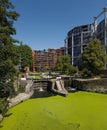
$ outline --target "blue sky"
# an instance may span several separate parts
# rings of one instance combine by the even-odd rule
[[[93,17],[99,14],[103,9],[103,8],[107,6],[107,0],[11,0],[11,1],[16,7],[15,11],[16,10],[20,15],[19,19],[14,23],[14,25],[17,31],[17,33],[14,37],[24,43],[28,44],[31,48],[35,50],[39,50],[51,48],[59,48],[64,45],[64,39],[66,38],[68,31],[72,29],[73,27],[81,25],[88,24],[93,22]]]

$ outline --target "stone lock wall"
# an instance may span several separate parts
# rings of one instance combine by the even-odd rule
[[[77,88],[77,90],[84,91],[94,92],[103,93],[107,93],[107,78],[102,78],[100,79],[74,79],[72,82],[72,86]]]

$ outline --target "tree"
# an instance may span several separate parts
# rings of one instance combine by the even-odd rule
[[[6,61],[6,60],[10,59],[13,63],[14,65],[18,65],[19,63],[19,58],[20,54],[19,56],[19,50],[17,46],[13,44],[8,44],[6,45],[0,49],[0,62]]]
[[[13,83],[14,81],[14,77],[16,74],[16,70],[14,65],[10,59],[3,61],[0,65],[0,97],[4,97],[2,96],[7,97],[8,97],[10,94],[11,96],[14,91]]]
[[[32,54],[32,50],[29,46],[25,44],[23,46],[22,43],[19,47],[19,52],[20,50],[19,54],[20,52],[20,63],[21,69],[22,71],[26,68],[24,67],[30,67],[30,69],[33,65],[33,59]]]
[[[68,73],[71,66],[70,62],[70,58],[69,55],[65,55],[63,56],[59,56],[57,60],[56,69],[61,72],[64,73]]]
[[[106,57],[103,45],[102,45],[100,40],[96,39],[93,39],[85,49],[82,55],[82,68],[86,70],[88,73],[87,77],[88,75],[90,76],[99,74],[102,69],[104,69],[105,59],[106,61],[105,57]]]
[[[15,46],[12,44],[19,41],[14,39],[13,40],[12,35],[16,34],[16,30],[13,25],[14,21],[16,21],[19,16],[19,14],[15,11],[14,10],[15,8],[13,4],[8,0],[0,0],[0,96],[8,97],[14,89],[13,84],[14,80],[14,76],[16,72],[15,66],[17,63],[18,62],[14,59],[18,59],[16,57],[18,56],[16,51],[15,50]]]
[[[57,68],[55,69],[61,72],[61,73],[73,75],[77,73],[78,72],[78,68],[74,66],[71,65],[70,60],[70,56],[68,55],[62,55],[64,56],[59,56],[57,60],[57,63],[55,68]]]
[[[0,44],[3,46],[7,44],[11,44],[15,42],[17,42],[17,40],[13,39],[11,35],[12,35],[16,34],[16,30],[13,26],[14,21],[16,21],[19,15],[15,10],[14,12],[14,8],[15,8],[13,4],[8,0],[0,0]]]
[[[76,74],[77,76],[79,71],[77,66],[75,66],[71,65],[69,73],[71,75],[75,75]]]

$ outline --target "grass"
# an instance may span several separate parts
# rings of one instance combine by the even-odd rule
[[[41,76],[30,76],[34,79],[41,79]]]
[[[38,72],[31,72],[29,73],[33,79],[41,79],[40,73]]]
[[[75,93],[71,93],[66,97],[57,96],[45,98],[41,98],[31,99],[24,102],[10,109],[5,117],[3,121],[0,125],[0,129],[3,130],[107,130],[107,95],[99,94],[95,93],[81,92],[77,92]]]

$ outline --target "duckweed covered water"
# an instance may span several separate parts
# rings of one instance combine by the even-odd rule
[[[78,92],[74,93],[70,93],[67,97],[57,96],[50,97],[46,98],[40,98],[30,99],[12,108],[7,112],[6,116],[3,121],[0,125],[0,130],[107,130],[107,95],[94,93],[82,92]]]

